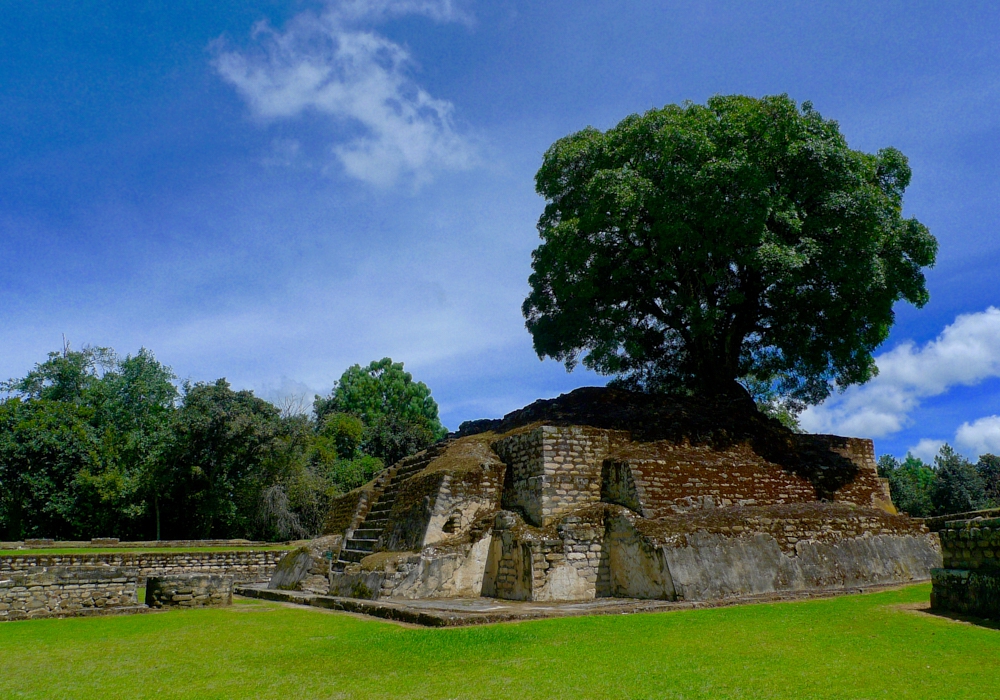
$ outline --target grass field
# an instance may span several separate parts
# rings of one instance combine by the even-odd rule
[[[34,549],[0,550],[0,556],[37,556],[106,553],[188,553],[211,552],[244,551],[285,551],[294,549],[294,545],[280,544],[273,545],[251,546],[183,547],[150,547],[142,548],[138,547],[130,548],[115,547],[95,548],[88,547],[74,548],[46,548]]]
[[[122,617],[0,623],[0,698],[491,698],[865,698],[1000,698],[1000,631],[911,612],[904,605],[927,601],[929,585],[891,591],[821,600],[651,614],[560,619],[445,630],[411,628],[343,614],[244,600],[229,608],[172,612]]]

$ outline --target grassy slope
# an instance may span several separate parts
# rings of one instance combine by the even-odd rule
[[[1000,632],[902,611],[895,604],[927,601],[929,585],[895,591],[814,601],[641,615],[576,618],[447,630],[414,629],[346,615],[246,601],[227,609],[185,611],[126,617],[0,623],[0,698],[352,698],[356,697],[493,698],[615,697],[642,698],[996,698],[1000,684]]]
[[[246,546],[192,547],[148,547],[124,548],[118,547],[92,548],[88,547],[78,548],[50,548],[34,549],[0,550],[0,556],[48,556],[78,554],[111,553],[187,553],[243,551],[286,551],[294,549],[294,545],[278,544],[276,545]]]

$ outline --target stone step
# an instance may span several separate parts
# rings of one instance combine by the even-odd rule
[[[339,561],[344,562],[359,562],[372,553],[368,551],[345,548],[341,550]]]
[[[365,527],[356,529],[353,534],[354,538],[363,540],[376,539],[382,534],[384,528]]]
[[[378,539],[368,539],[352,538],[347,540],[346,545],[348,549],[364,551],[369,552],[373,552],[378,543]]]
[[[380,518],[382,519],[377,519],[363,523],[365,530],[377,529],[381,533],[388,524],[388,518]]]

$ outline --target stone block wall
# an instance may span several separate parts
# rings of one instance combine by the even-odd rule
[[[604,530],[602,522],[592,522],[577,516],[567,516],[556,527],[554,532],[524,526],[516,514],[505,511],[498,514],[494,524],[493,539],[483,582],[483,595],[505,599],[544,601],[567,600],[583,600],[609,595],[609,572],[603,546]]]
[[[94,538],[84,541],[72,541],[56,540],[45,538],[11,542],[0,542],[0,550],[43,549],[111,548],[122,549],[192,548],[203,547],[221,548],[232,547],[246,548],[251,547],[267,546],[274,543],[262,541],[252,541],[244,539],[170,540],[136,541],[121,541],[117,538]]]
[[[558,426],[544,425],[532,431],[508,437],[494,443],[494,449],[507,465],[502,503],[502,507],[523,512],[527,521],[535,526],[546,526],[575,509],[601,500],[603,460],[612,448],[627,441],[628,433],[577,426]]]
[[[540,428],[528,432],[507,437],[493,444],[493,449],[507,466],[504,481],[502,500],[502,507],[509,510],[518,510],[530,523],[541,524],[542,516],[543,487],[545,466],[543,456],[543,432]]]
[[[232,605],[233,577],[207,574],[181,574],[168,576],[152,576],[147,579],[145,603],[150,607],[158,608],[167,607],[201,607]]]
[[[566,427],[546,425],[495,441],[493,448],[507,466],[501,507],[523,513],[528,524],[544,527],[576,508],[599,501],[621,504],[651,519],[706,508],[803,503],[829,500],[893,509],[885,484],[878,478],[872,441],[831,436],[801,436],[795,439],[800,461],[790,466],[774,464],[745,442],[722,447],[665,441],[632,443],[627,432],[576,426]]]
[[[943,568],[948,569],[983,570],[1000,570],[1000,518],[979,520],[949,521],[939,533],[942,548]]]
[[[1000,518],[978,519],[948,522],[939,532],[943,558],[943,568],[932,571],[932,583],[931,606],[935,609],[991,618],[1000,615]]]
[[[278,562],[287,551],[246,551],[168,553],[164,552],[140,552],[45,555],[12,555],[0,557],[0,578],[7,572],[26,571],[36,567],[99,566],[103,565],[137,570],[140,585],[150,576],[186,573],[206,573],[232,576],[238,582],[264,582],[269,580]]]
[[[721,449],[706,445],[677,444],[666,441],[637,445],[629,450],[632,454],[611,459],[604,469],[607,495],[606,500],[630,507],[646,517],[655,518],[707,508],[817,502],[822,499],[853,503],[865,507],[892,506],[885,486],[878,477],[872,454],[871,440],[845,439],[829,446],[826,454],[843,457],[828,465],[808,463],[791,468],[769,462],[745,442]],[[807,436],[811,438],[825,438],[829,436]]]
[[[137,606],[137,575],[135,571],[105,566],[55,566],[51,567],[34,567],[21,571],[0,573],[0,620],[77,614],[90,611],[110,611]]]

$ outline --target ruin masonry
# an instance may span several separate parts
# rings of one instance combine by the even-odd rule
[[[509,600],[550,601],[619,597],[677,600],[708,600],[785,591],[806,591],[924,580],[941,561],[936,538],[917,522],[895,512],[885,482],[878,477],[871,440],[795,434],[758,413],[749,399],[710,403],[637,394],[613,389],[587,388],[521,409],[499,420],[467,424],[454,436],[389,468],[370,483],[334,500],[322,549],[283,569],[282,589],[301,585],[289,571],[308,572],[312,591],[326,559],[330,595],[368,599],[490,596]]]

